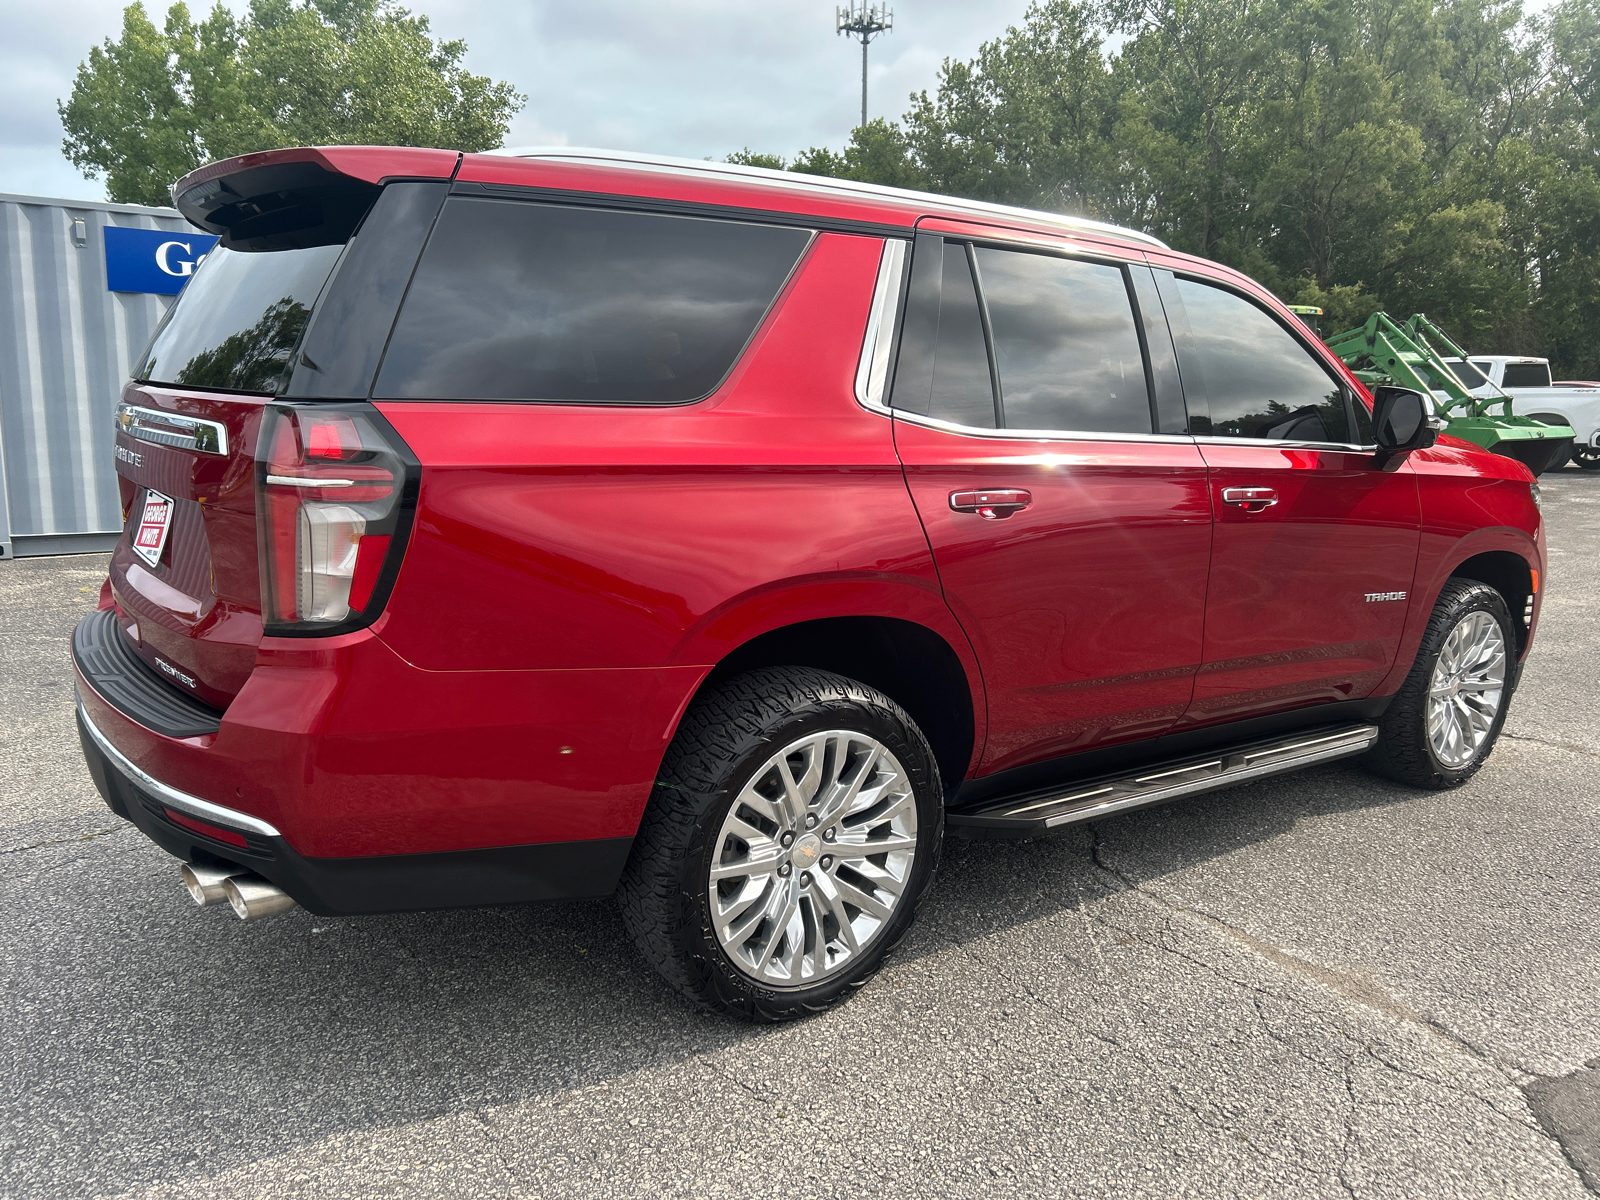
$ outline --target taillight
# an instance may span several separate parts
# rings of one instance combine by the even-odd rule
[[[415,463],[387,423],[365,407],[273,406],[264,413],[256,459],[263,622],[271,633],[313,633],[358,626],[380,607],[403,548],[409,478],[415,480]]]

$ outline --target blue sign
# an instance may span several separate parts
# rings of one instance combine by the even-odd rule
[[[199,233],[123,228],[107,225],[104,229],[104,246],[109,290],[116,292],[135,292],[173,295],[179,292],[200,262],[219,240],[216,236]]]

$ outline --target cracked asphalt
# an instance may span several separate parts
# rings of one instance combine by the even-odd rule
[[[1440,795],[1410,792],[1341,763],[1103,822],[1050,842],[949,844],[941,877],[913,933],[877,979],[844,1007],[798,1025],[762,1029],[693,1014],[645,968],[607,902],[335,921],[296,911],[253,925],[188,905],[171,859],[103,808],[81,763],[73,726],[68,634],[103,578],[103,556],[0,562],[0,887],[0,971],[7,1012],[0,1030],[0,1195],[23,1197],[738,1197],[1110,1196],[1579,1197],[1600,1195],[1600,517],[1600,474],[1569,469],[1542,481],[1553,556],[1540,636],[1496,755],[1467,787]]]

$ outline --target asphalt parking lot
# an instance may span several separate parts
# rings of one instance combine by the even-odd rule
[[[1410,792],[1342,763],[1104,822],[1053,842],[949,844],[942,875],[915,930],[876,981],[843,1008],[795,1026],[758,1028],[694,1014],[646,969],[608,902],[340,920],[295,911],[247,927],[224,909],[194,909],[179,887],[175,862],[103,807],[82,764],[73,727],[68,635],[103,578],[103,556],[0,562],[0,887],[2,1195],[177,1197],[1081,1196],[1582,1197],[1600,1193],[1600,472],[1568,469],[1543,481],[1552,557],[1541,635],[1495,757],[1467,787],[1441,795]]]

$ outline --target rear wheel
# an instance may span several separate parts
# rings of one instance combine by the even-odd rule
[[[1574,445],[1571,452],[1572,460],[1584,469],[1595,470],[1600,469],[1600,448]]]
[[[765,668],[731,679],[694,704],[670,748],[618,889],[624,921],[641,952],[678,989],[708,1008],[756,1019],[787,1020],[830,1006],[866,982],[904,935],[933,876],[942,838],[943,815],[938,768],[925,738],[899,706],[876,690],[838,675],[807,668]]]
[[[1457,579],[1446,584],[1435,606],[1411,672],[1380,722],[1380,739],[1361,761],[1376,773],[1417,787],[1440,789],[1458,786],[1473,776],[1487,758],[1500,733],[1516,676],[1514,628],[1505,600],[1497,590],[1481,582]]]

